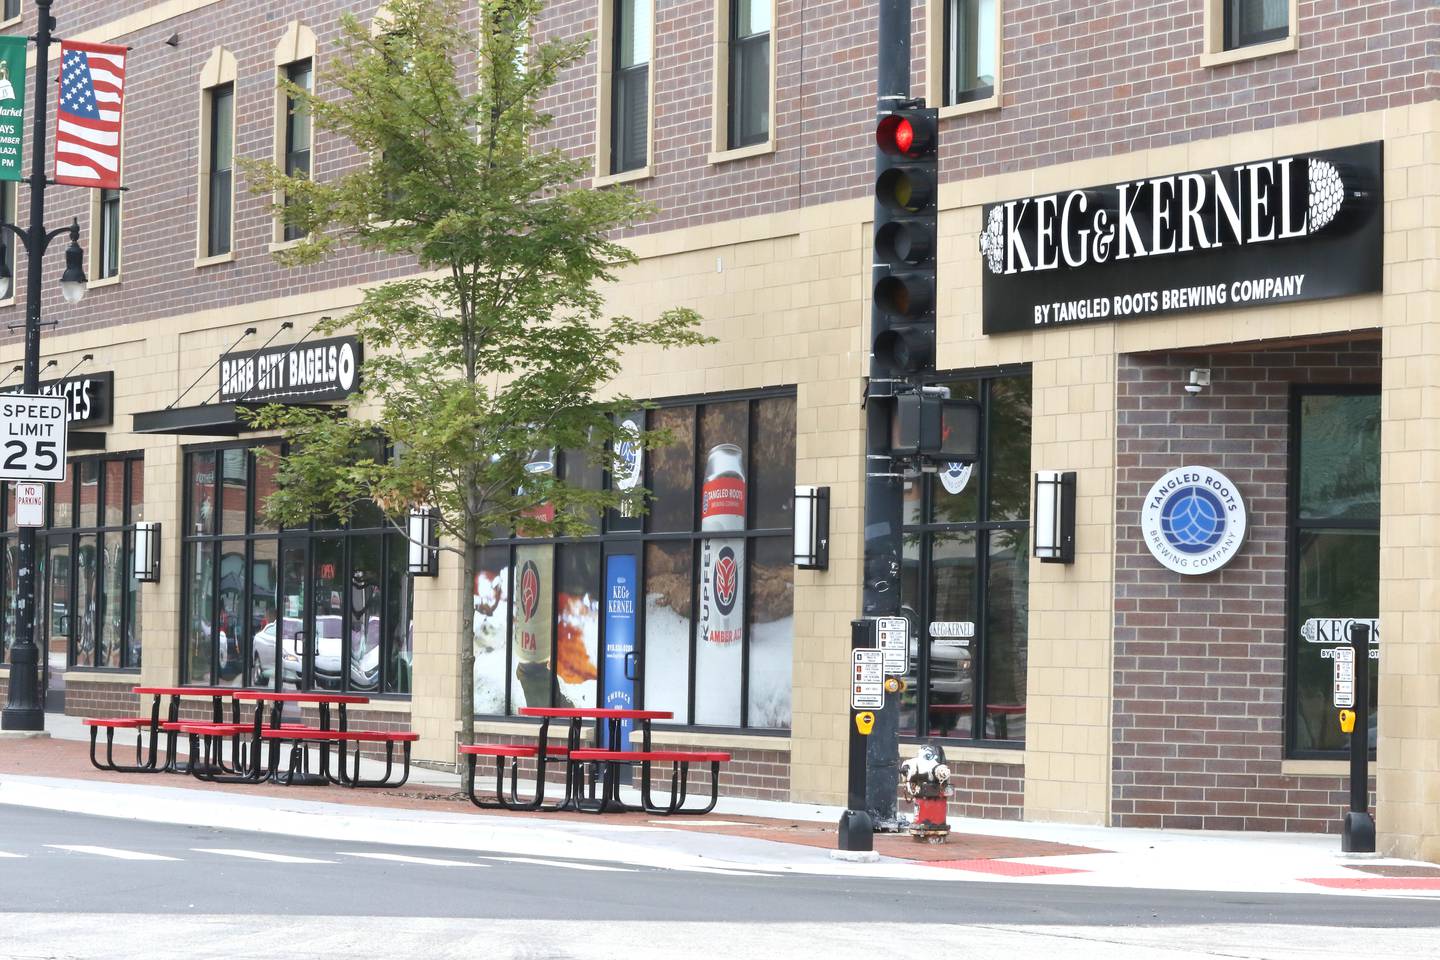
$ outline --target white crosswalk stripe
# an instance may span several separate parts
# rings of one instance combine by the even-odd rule
[[[494,856],[485,858],[492,860],[555,867],[584,871],[607,872],[635,872],[633,869],[593,864],[525,857]]]
[[[66,845],[48,844],[45,846],[55,849],[116,859],[134,861],[176,861],[177,858],[122,849],[83,845]]]
[[[727,868],[696,866],[671,867],[675,871],[746,877],[775,877],[773,873]]]
[[[488,865],[476,862],[448,860],[404,855],[398,854],[340,851],[336,855],[394,862],[434,866],[477,867],[484,867]]]
[[[0,859],[21,859],[25,858],[25,855],[6,852],[4,851],[0,851]]]
[[[338,861],[327,860],[248,850],[224,848],[192,848],[193,852],[202,853],[268,862],[292,864],[333,864]]]

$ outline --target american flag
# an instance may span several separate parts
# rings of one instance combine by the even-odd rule
[[[126,48],[122,46],[63,41],[61,51],[62,67],[59,79],[59,99],[55,159],[55,179],[57,183],[116,190],[121,186],[120,165],[121,127]]]

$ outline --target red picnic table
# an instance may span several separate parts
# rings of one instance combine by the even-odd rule
[[[149,727],[150,740],[149,759],[142,767],[148,771],[154,771],[157,763],[158,737],[162,727],[160,712],[162,697],[170,697],[165,723],[174,724],[179,722],[180,703],[183,698],[212,699],[212,722],[224,721],[224,700],[235,693],[234,688],[192,687],[136,686],[131,691],[139,696],[152,696]],[[162,770],[166,772],[179,772],[176,766],[176,748],[177,732],[172,728],[166,732],[167,758]]]
[[[673,712],[657,710],[568,707],[521,707],[516,711],[521,716],[539,718],[541,722],[535,753],[537,790],[534,803],[522,805],[530,809],[541,809],[546,766],[548,758],[564,756],[566,765],[565,796],[559,803],[546,809],[579,809],[584,782],[576,762],[569,759],[573,752],[580,749],[584,723],[588,720],[605,724],[605,743],[613,749],[625,749],[621,739],[624,721],[640,721],[645,749],[650,746],[650,721],[673,719]],[[569,720],[565,748],[551,748],[548,743],[549,725],[552,720]],[[514,771],[512,766],[512,795]]]
[[[256,706],[253,724],[256,763],[258,764],[258,750],[262,735],[264,704],[271,703],[270,730],[280,730],[283,725],[283,711],[285,703],[318,704],[320,731],[330,731],[330,706],[338,706],[338,731],[347,731],[346,706],[370,703],[368,697],[358,695],[287,691],[244,689],[231,692],[235,701],[254,701]],[[310,774],[307,769],[297,772],[293,769],[283,782],[319,785],[329,781],[322,774]],[[271,739],[269,778],[281,783],[278,768],[280,739]],[[323,740],[319,742],[321,762],[324,769],[328,769],[330,743]],[[305,755],[297,736],[292,747],[292,753],[298,750],[302,762]]]

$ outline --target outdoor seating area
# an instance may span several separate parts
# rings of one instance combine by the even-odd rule
[[[406,731],[357,731],[348,729],[347,707],[369,703],[365,696],[304,692],[224,688],[139,686],[132,691],[140,697],[152,697],[148,717],[87,718],[83,722],[90,730],[90,761],[98,769],[109,772],[186,774],[210,783],[336,784],[351,787],[399,787],[409,779],[412,745],[419,735]],[[384,774],[368,778],[361,776],[361,756],[366,745],[383,748]],[[291,703],[318,707],[318,726],[284,722],[284,706]],[[181,705],[186,700],[210,700],[209,720],[181,719]],[[135,731],[134,763],[115,757],[117,731]],[[106,734],[102,758],[99,741],[101,730]],[[188,748],[182,756],[179,746],[183,737]]]
[[[575,811],[594,813],[642,811],[654,815],[703,815],[713,810],[718,800],[719,766],[732,758],[728,753],[652,749],[651,721],[673,719],[671,712],[623,709],[523,707],[518,715],[541,719],[534,744],[480,744],[459,746],[459,753],[466,758],[465,794],[478,808],[536,811]],[[709,800],[704,805],[687,807],[692,765],[709,765]],[[667,801],[656,802],[652,790],[656,764],[669,767],[670,790]],[[637,765],[640,769],[640,806],[622,801],[619,791]],[[546,804],[547,772],[562,766],[564,776],[558,799]],[[533,763],[533,792],[527,797],[520,797],[518,784],[522,760]],[[642,742],[638,750],[628,749],[626,724],[638,724]],[[553,720],[565,723],[564,743],[551,743],[549,731]],[[480,759],[493,760],[493,790],[486,790]],[[583,746],[585,721],[592,721],[596,747]]]

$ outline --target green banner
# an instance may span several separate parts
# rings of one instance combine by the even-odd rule
[[[25,107],[24,103],[28,46],[28,38],[21,36],[0,35],[0,181],[19,181],[23,179],[22,166]]]

